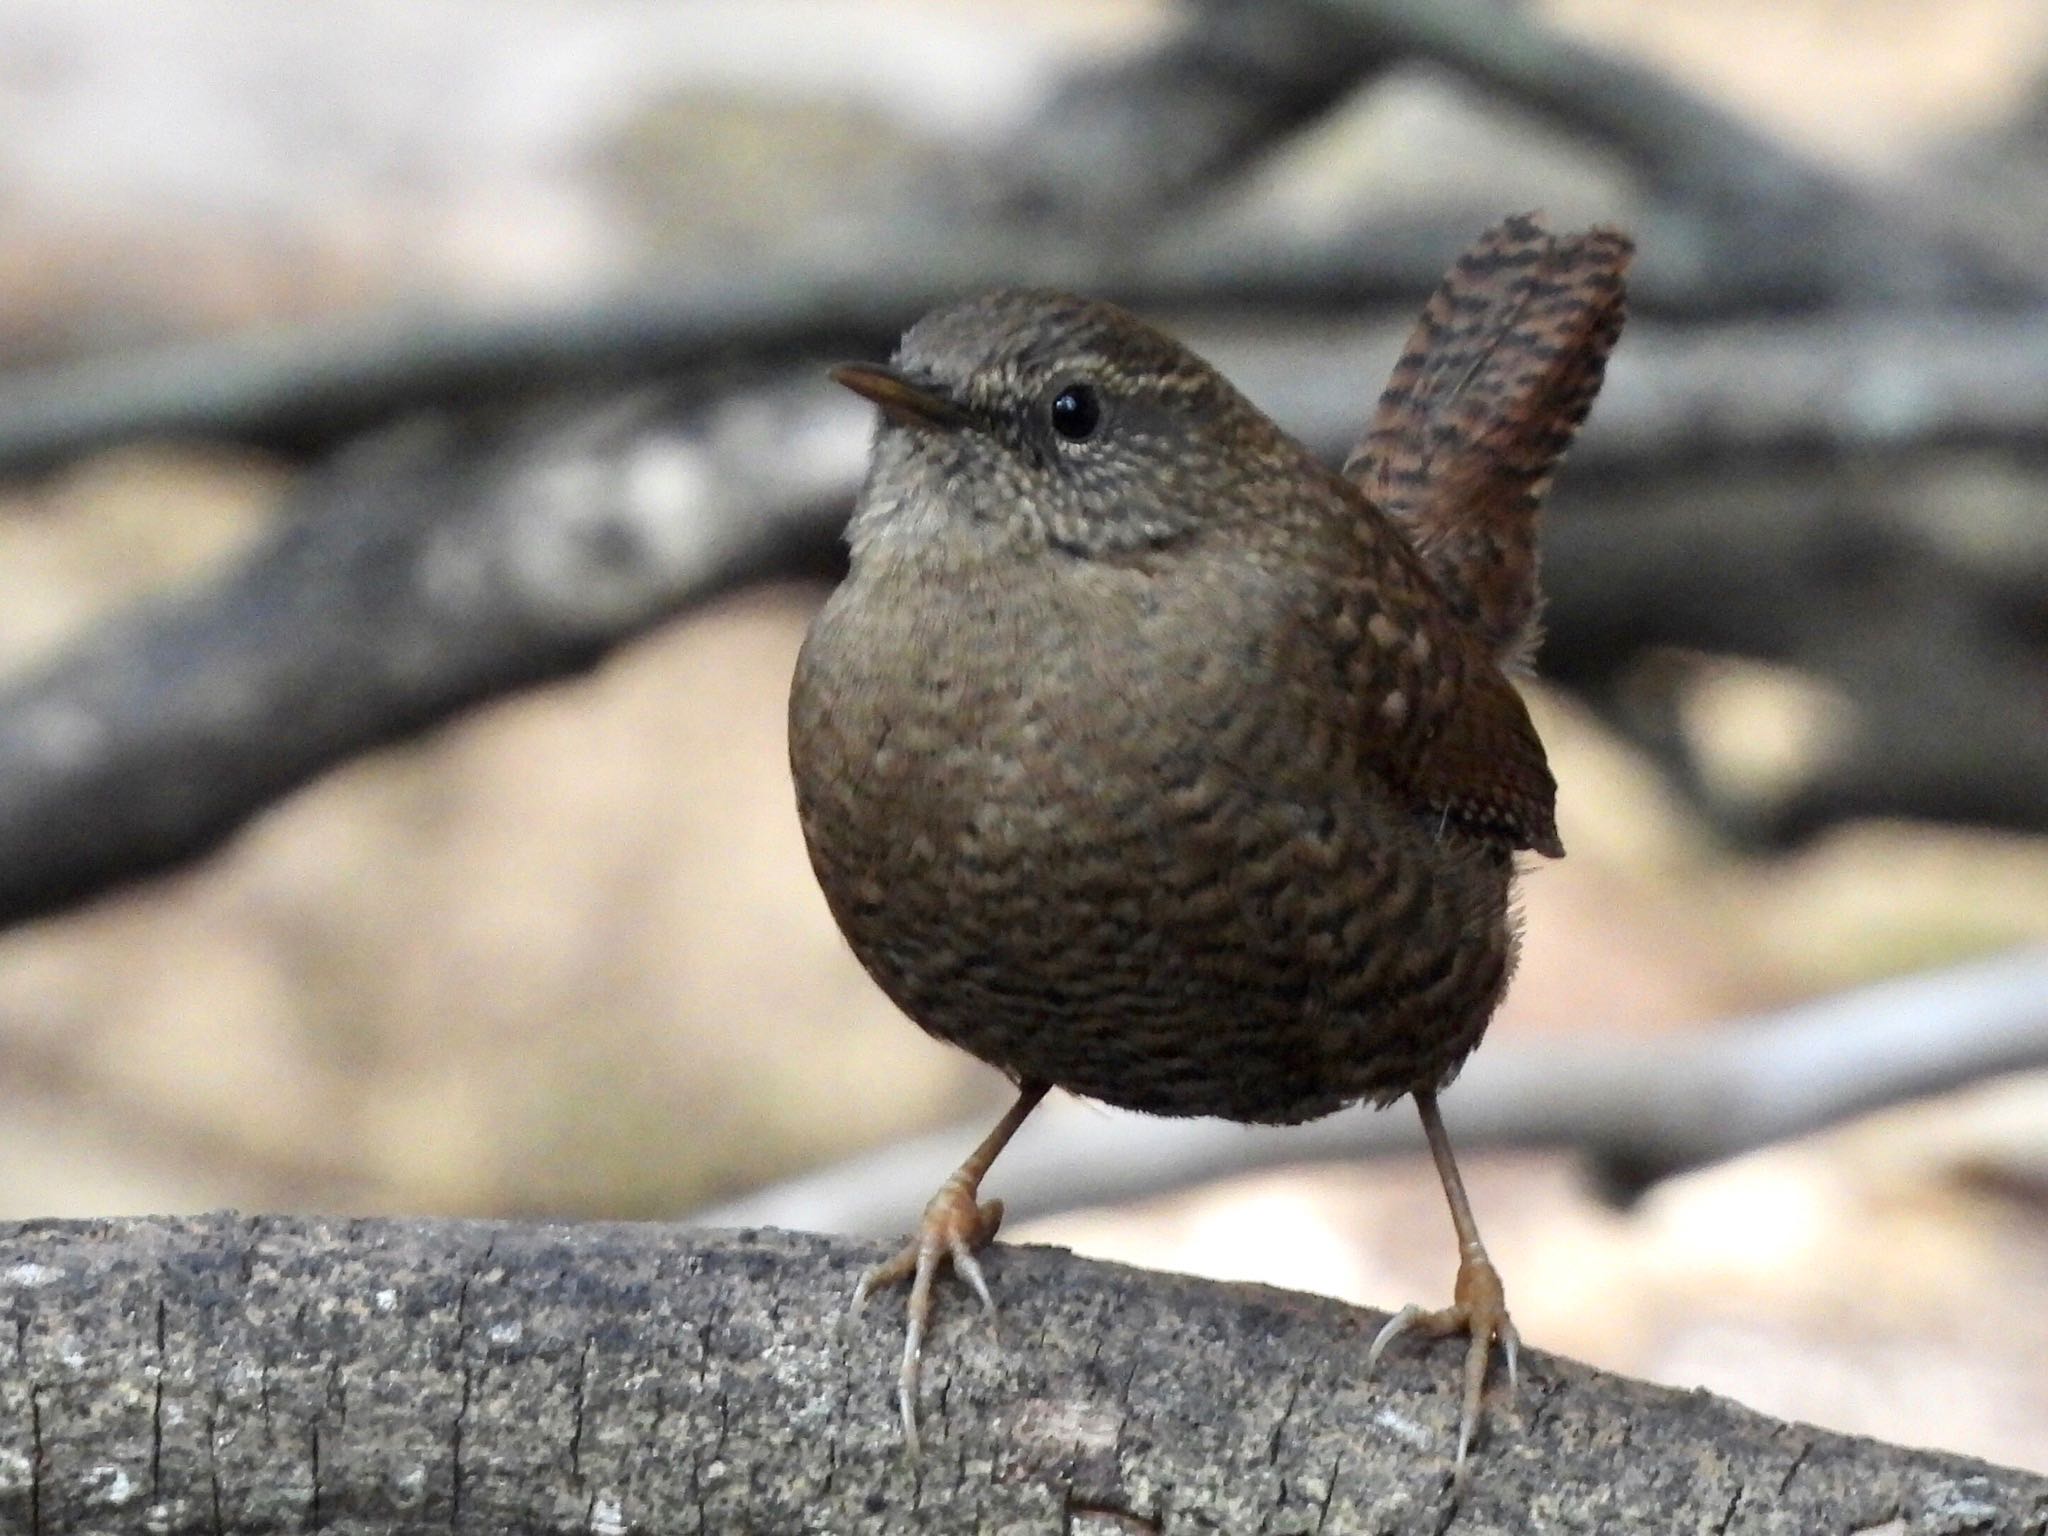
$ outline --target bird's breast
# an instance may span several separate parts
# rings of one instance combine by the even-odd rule
[[[843,842],[894,867],[912,852],[957,860],[990,859],[1075,835],[1134,768],[1128,715],[1134,674],[1143,670],[1142,643],[1130,598],[1112,595],[1091,606],[1034,581],[1028,573],[1000,583],[957,577],[949,584],[906,573],[849,581],[823,610],[801,654],[792,697],[790,750],[808,834],[833,846]]]
[[[853,950],[888,994],[925,1028],[1013,1071],[1154,1112],[1289,1120],[1433,1079],[1475,1039],[1506,965],[1504,861],[1491,861],[1470,880],[1450,858],[1420,856],[1430,833],[1376,790],[1340,736],[1314,726],[1285,682],[1261,672],[1269,614],[1259,601],[1235,601],[1196,626],[1176,604],[1206,594],[1125,571],[1077,581],[1070,566],[1055,591],[1034,590],[1029,571],[991,588],[967,582],[932,590],[855,577],[828,603],[805,644],[792,694],[791,749],[803,826],[820,883]],[[1457,1017],[1444,1057],[1406,1021],[1424,1003]],[[1477,968],[1445,969],[1438,954],[1470,946]]]

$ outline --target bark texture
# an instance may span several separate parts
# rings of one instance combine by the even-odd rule
[[[1521,1397],[1498,1412],[1462,1502],[1446,1497],[1456,1350],[1403,1347],[1373,1381],[1360,1368],[1378,1316],[1306,1296],[1132,1271],[1038,1248],[996,1248],[989,1271],[1004,1308],[999,1338],[971,1304],[946,1306],[927,1362],[925,1457],[904,1460],[892,1397],[900,1319],[886,1304],[844,1324],[845,1297],[877,1246],[772,1232],[707,1233],[648,1226],[323,1221],[222,1216],[0,1227],[0,1532],[347,1532],[832,1533],[1539,1532],[2032,1533],[2048,1532],[2048,1478],[1776,1422],[1712,1397],[1610,1377],[1537,1352],[1524,1355]]]

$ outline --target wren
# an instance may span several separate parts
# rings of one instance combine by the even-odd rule
[[[907,333],[889,366],[846,365],[833,377],[882,409],[850,533],[851,572],[814,621],[795,668],[789,741],[802,828],[829,907],[862,965],[915,1023],[1009,1075],[1017,1102],[925,1208],[917,1237],[863,1280],[856,1305],[882,1285],[911,1281],[898,1400],[914,1451],[919,1363],[937,1275],[948,1264],[993,1307],[977,1254],[1002,1220],[979,1186],[1006,1142],[1051,1086],[1150,1114],[1295,1124],[1356,1103],[1415,1099],[1444,1186],[1461,1253],[1453,1305],[1398,1313],[1370,1348],[1368,1368],[1400,1333],[1468,1334],[1454,1475],[1462,1478],[1496,1342],[1513,1379],[1517,1337],[1468,1204],[1436,1101],[1496,1012],[1517,957],[1517,855],[1561,856],[1547,757],[1510,675],[1530,662],[1539,622],[1537,515],[1551,476],[1590,406],[1622,322],[1629,240],[1609,229],[1556,238],[1532,215],[1504,220],[1460,259],[1428,306],[1359,449],[1340,473],[1319,461],[1188,349],[1116,307],[1055,293],[999,290],[929,314]]]

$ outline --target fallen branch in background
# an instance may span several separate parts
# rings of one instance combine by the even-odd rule
[[[870,427],[865,413],[807,367],[703,402],[673,387],[417,423],[368,440],[300,483],[270,537],[210,584],[146,603],[0,691],[0,924],[38,916],[201,853],[312,775],[491,697],[575,672],[659,623],[747,580],[830,573]],[[1782,836],[1811,831],[1845,814],[1954,814],[2048,826],[2048,738],[2027,707],[2039,658],[2021,563],[1950,560],[1883,505],[1905,480],[1894,470],[1862,511],[1768,475],[1775,455],[2033,434],[2048,411],[2048,383],[2033,362],[2048,345],[2047,317],[2002,336],[1960,329],[1939,345],[1902,323],[1834,331],[1742,327],[1737,340],[1647,327],[1631,338],[1550,523],[1548,672],[1597,694],[1623,685],[1615,666],[1657,644],[1733,650],[1812,668],[1882,719],[1953,719],[1951,729],[1874,732],[1803,799],[1780,810]],[[1308,440],[1338,457],[1359,432],[1369,403],[1357,381],[1383,377],[1405,324],[1344,330],[1194,329],[1192,339]],[[1754,435],[1758,466],[1717,479],[1733,500],[1702,517],[1695,489],[1644,494],[1656,465],[1719,449]],[[1867,380],[1861,403],[1825,388],[1831,364],[1799,360],[1811,346]],[[1890,583],[1886,601],[1851,605],[1834,596],[1840,582]],[[1598,499],[1604,475],[1618,482],[1612,514],[1573,515]],[[1989,616],[1983,645],[1957,617],[1963,610]]]
[[[0,1383],[0,1523],[17,1530],[123,1533],[174,1530],[539,1533],[740,1531],[1112,1533],[1441,1531],[1454,1512],[1444,1489],[1455,1394],[1442,1350],[1398,1350],[1369,1381],[1361,1367],[1378,1315],[1291,1293],[1118,1269],[1048,1249],[996,1247],[986,1260],[1004,1309],[1001,1335],[970,1307],[947,1311],[930,1350],[927,1454],[907,1462],[892,1398],[898,1330],[842,1321],[852,1279],[879,1251],[844,1242],[769,1233],[695,1234],[651,1227],[210,1218],[0,1226],[0,1299],[14,1331]],[[1646,1385],[1528,1350],[1519,1398],[1494,1418],[1455,1513],[1460,1531],[1495,1533],[1745,1529],[1847,1532],[1946,1530],[2029,1536],[2048,1522],[2048,1477],[1773,1421],[1706,1394]]]
[[[2048,949],[1878,985],[1769,1016],[1651,1041],[1602,1040],[1597,1031],[1545,1042],[1494,1041],[1471,1058],[1443,1105],[1460,1147],[1555,1147],[1583,1155],[1604,1189],[1625,1200],[1670,1176],[1824,1129],[1859,1114],[1939,1094],[2007,1073],[2048,1069]],[[1298,1127],[1271,1128],[1115,1114],[1063,1098],[1051,1101],[1007,1150],[987,1189],[1015,1220],[1138,1200],[1269,1167],[1344,1162],[1426,1150],[1414,1115],[1353,1110]],[[880,1236],[901,1232],[982,1131],[953,1126],[694,1214],[691,1223],[717,1227],[762,1225]]]
[[[826,567],[837,517],[820,516],[861,451],[865,429],[853,415],[839,419],[843,440],[809,453],[790,439],[782,398],[767,391],[680,413],[671,398],[651,397],[484,426],[425,422],[372,439],[301,484],[270,537],[214,582],[139,605],[5,691],[0,726],[0,923],[42,914],[203,851],[310,776],[367,749],[418,731],[475,701],[579,670],[666,617],[752,578]]]
[[[1590,469],[1674,475],[1703,466],[1808,459],[1828,463],[1852,454],[1956,444],[2048,449],[2048,372],[2039,363],[2048,350],[2048,308],[2006,314],[1934,311],[1685,325],[1631,320],[1628,338],[1609,364],[1608,384],[1560,484]],[[1368,382],[1395,356],[1407,322],[1261,317],[1251,322],[1207,322],[1196,312],[1174,326],[1285,425],[1324,454],[1340,459],[1354,443],[1371,404]]]
[[[837,248],[833,265],[680,280],[660,290],[549,310],[464,316],[392,313],[189,343],[0,378],[0,471],[29,472],[123,441],[154,436],[230,442],[302,456],[326,453],[386,424],[433,411],[528,405],[581,390],[587,395],[653,383],[708,400],[797,357],[830,359],[885,353],[905,326],[926,308],[998,282],[1023,282],[1169,301],[1191,297],[1189,284],[1157,279],[1059,240],[1033,242],[949,234],[935,248]],[[1357,254],[1353,277],[1385,299],[1402,292],[1420,304],[1443,261],[1471,232],[1445,229],[1423,263],[1397,260],[1374,281],[1375,251]]]
[[[0,471],[24,472],[140,436],[227,442],[294,454],[321,454],[384,423],[436,411],[473,412],[656,385],[705,404],[797,362],[884,355],[919,308],[997,281],[1001,270],[957,252],[951,262],[921,263],[912,277],[885,266],[826,282],[815,273],[763,278],[743,287],[713,283],[547,312],[424,321],[400,314],[206,342],[0,379]],[[2048,347],[2048,309],[2008,312],[1940,310],[1679,326],[1637,322],[1615,360],[1613,384],[1574,462],[1663,459],[1674,466],[1744,455],[1847,451],[1940,441],[2040,445],[2048,388],[2038,361]],[[1430,282],[1422,279],[1383,314],[1291,313],[1283,284],[1240,295],[1275,307],[1253,320],[1204,320],[1201,292],[1123,283],[1112,288],[1185,336],[1307,441],[1341,458],[1370,410],[1370,381],[1396,351]],[[1094,293],[1113,291],[1080,266],[1064,263],[1058,273],[1023,274]],[[1442,232],[1436,262],[1470,237],[1470,229]]]

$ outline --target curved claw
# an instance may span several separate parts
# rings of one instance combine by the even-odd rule
[[[1367,1353],[1366,1372],[1369,1376],[1375,1371],[1387,1347],[1420,1323],[1427,1315],[1421,1306],[1411,1303],[1392,1316],[1376,1335]]]
[[[1003,1213],[1002,1201],[983,1202],[975,1211],[976,1230],[971,1237],[956,1233],[950,1238],[948,1248],[955,1272],[969,1283],[991,1319],[995,1318],[998,1311],[975,1250],[991,1241],[1000,1227]]]
[[[913,1284],[907,1308],[907,1320],[902,1361],[898,1376],[898,1404],[904,1430],[906,1451],[913,1459],[922,1452],[916,1417],[916,1397],[921,1371],[923,1341],[930,1310],[930,1293],[940,1257],[939,1249],[926,1238],[917,1245]]]

